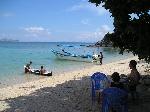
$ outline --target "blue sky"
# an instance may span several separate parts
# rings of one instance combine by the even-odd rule
[[[114,18],[110,17],[110,13],[103,8],[101,6],[97,7],[93,4],[89,3],[88,0],[0,0],[0,39],[5,38],[12,39],[16,39],[18,40],[28,42],[26,41],[55,42],[60,42],[58,41],[65,42],[95,42],[102,39],[104,35],[108,32],[112,32],[113,30],[113,19]]]

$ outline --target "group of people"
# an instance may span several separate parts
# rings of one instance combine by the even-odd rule
[[[135,60],[131,60],[129,64],[129,66],[131,70],[131,71],[127,76],[127,83],[126,83],[128,86],[128,88],[125,87],[123,83],[123,82],[120,81],[120,76],[118,72],[114,72],[111,76],[112,80],[113,80],[110,85],[111,87],[115,87],[126,90],[127,88],[128,90],[131,94],[132,100],[134,101],[138,99],[138,94],[136,89],[138,84],[139,84],[140,78],[140,74],[137,69],[136,67],[137,63]]]
[[[132,71],[128,74],[127,75],[127,80],[126,84],[128,84],[125,86],[129,86],[127,88],[125,87],[123,82],[120,81],[121,78],[118,72],[115,72],[111,75],[112,81],[110,85],[112,87],[116,87],[122,89],[128,89],[128,90],[131,94],[133,100],[137,99],[138,98],[138,94],[136,90],[137,86],[139,83],[140,78],[140,74],[137,69],[136,67],[137,63],[135,60],[131,60],[129,64],[129,66],[131,70]],[[102,65],[103,55],[101,51],[100,54],[97,56],[99,57],[100,65]]]
[[[24,72],[27,73],[32,73],[33,72],[31,67],[32,61],[31,61],[27,64],[26,65],[24,69]],[[40,75],[44,75],[42,74],[46,73],[46,71],[43,66],[41,66],[39,72]]]

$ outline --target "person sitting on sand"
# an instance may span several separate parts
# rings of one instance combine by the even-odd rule
[[[31,73],[31,67],[32,61],[30,61],[25,67],[25,73]]]
[[[137,62],[135,60],[131,60],[129,64],[130,70],[131,68],[131,72],[132,73],[128,74],[128,81],[129,91],[131,92],[132,100],[138,99],[138,94],[136,90],[136,88],[139,83],[140,78],[140,74],[136,68]]]
[[[40,73],[40,75],[44,75],[42,74],[46,73],[46,71],[43,66],[41,66]]]
[[[112,83],[111,81],[110,87],[116,87],[122,89],[124,89],[124,86],[122,82],[120,82],[120,77],[118,72],[114,72],[111,77],[113,81]]]

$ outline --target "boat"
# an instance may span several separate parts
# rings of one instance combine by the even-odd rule
[[[57,57],[55,58],[66,60],[76,61],[87,62],[98,62],[99,60],[99,59],[98,55],[94,54],[96,55],[88,55],[90,54],[84,55],[79,55],[70,53],[63,50],[61,51],[52,50],[53,54]]]
[[[29,69],[30,73],[29,71],[29,73],[37,75],[48,76],[52,76],[52,70],[51,72],[47,71],[45,73],[41,74],[40,75],[40,70],[38,69]],[[27,66],[24,66],[24,69],[27,69],[29,68],[27,68],[25,67]]]
[[[30,69],[31,73],[37,75],[48,76],[52,76],[52,70],[51,72],[47,71],[45,73],[41,74],[40,75],[40,70],[38,69]]]
[[[59,47],[75,47],[72,45],[60,45],[62,44],[58,45],[60,44],[56,45]]]

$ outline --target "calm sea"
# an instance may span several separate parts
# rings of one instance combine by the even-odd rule
[[[78,43],[56,42],[29,42],[1,42],[0,45],[0,87],[4,87],[8,85],[11,85],[25,82],[38,79],[44,77],[34,75],[32,74],[24,74],[24,65],[25,65],[31,61],[33,62],[32,67],[33,68],[39,68],[42,64],[46,69],[50,71],[52,70],[54,75],[65,72],[70,71],[77,69],[80,69],[87,66],[92,66],[93,64],[94,63],[77,62],[73,61],[61,60],[56,59],[55,55],[51,52],[52,49],[57,50],[61,50],[62,48],[69,52],[76,54],[92,54],[93,52],[98,53],[102,50],[104,57],[104,62],[102,63],[107,63],[127,58],[133,55],[126,53],[125,52],[123,56],[119,54],[117,49],[109,48],[93,48],[84,46],[85,45],[89,45],[89,43]],[[72,45],[74,47],[68,47],[68,45]],[[82,45],[84,45],[83,46],[79,46]]]

